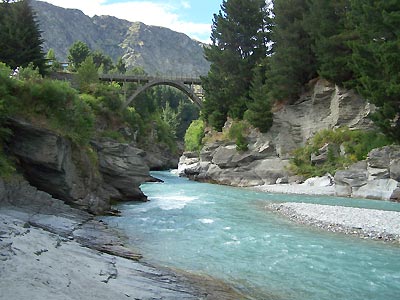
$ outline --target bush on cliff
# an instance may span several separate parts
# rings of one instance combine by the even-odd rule
[[[323,130],[319,132],[302,147],[294,151],[294,155],[289,168],[295,173],[307,177],[322,176],[327,173],[334,174],[338,169],[342,169],[355,162],[366,159],[367,154],[373,149],[387,145],[391,143],[389,139],[382,134],[374,131],[350,130],[347,127],[334,130]],[[313,162],[311,157],[321,155],[323,150],[326,153],[325,158],[318,162]]]
[[[3,101],[3,105],[7,107],[6,116],[13,116],[25,118],[33,123],[38,123],[42,126],[46,126],[70,138],[75,142],[82,145],[87,144],[93,132],[95,116],[90,106],[85,102],[81,100],[77,91],[71,88],[69,84],[63,81],[44,79],[36,75],[36,70],[28,68],[23,69],[18,73],[14,71],[2,64],[0,74],[0,97]]]
[[[234,121],[229,129],[228,133],[228,137],[230,140],[234,140],[236,144],[236,150],[239,151],[247,151],[248,149],[248,145],[246,137],[245,138],[246,131],[249,127],[249,124],[245,121]]]
[[[202,142],[205,132],[205,126],[203,121],[201,120],[194,120],[190,125],[186,132],[184,139],[185,143],[185,149],[188,151],[200,151],[203,145]]]

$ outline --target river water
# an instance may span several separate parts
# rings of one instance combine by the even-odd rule
[[[165,183],[149,183],[142,185],[142,190],[149,198],[150,202],[138,204],[122,204],[117,207],[122,213],[122,217],[111,217],[107,219],[108,223],[124,230],[141,253],[150,261],[200,274],[207,274],[225,281],[253,299],[302,300],[379,300],[400,300],[400,246],[376,241],[363,240],[357,237],[320,231],[303,225],[299,225],[264,209],[266,202],[302,202],[372,208],[400,211],[400,204],[381,201],[346,199],[342,198],[271,194],[236,188],[192,182],[168,172],[153,172],[153,176],[162,179]]]

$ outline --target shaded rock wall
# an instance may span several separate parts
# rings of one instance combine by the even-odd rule
[[[89,149],[78,147],[62,136],[54,132],[33,125],[22,120],[10,119],[7,124],[13,130],[13,135],[8,145],[8,151],[17,158],[18,168],[31,185],[50,194],[54,197],[94,213],[101,213],[110,209],[110,200],[146,200],[145,195],[139,190],[139,185],[150,179],[149,168],[139,154],[141,150],[132,147],[126,144],[107,142],[94,143],[97,153],[90,154]]]

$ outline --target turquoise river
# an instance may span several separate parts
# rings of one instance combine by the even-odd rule
[[[325,232],[306,226],[296,224],[265,209],[265,204],[269,202],[302,202],[372,208],[400,211],[400,204],[381,201],[348,199],[331,197],[318,197],[262,193],[251,190],[193,182],[176,176],[169,172],[155,172],[151,174],[165,183],[149,183],[142,185],[142,189],[149,198],[150,202],[138,204],[127,203],[117,206],[123,216],[107,218],[108,223],[124,231],[130,238],[132,243],[149,261],[199,274],[206,274],[225,281],[253,299],[300,300],[400,300],[400,246],[379,241],[364,240],[358,237],[335,233]]]

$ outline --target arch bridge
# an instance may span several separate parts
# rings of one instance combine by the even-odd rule
[[[135,98],[143,92],[152,87],[160,85],[165,85],[173,87],[178,89],[187,95],[193,103],[201,108],[204,96],[203,91],[201,87],[201,79],[198,77],[180,77],[176,76],[166,77],[158,76],[136,75],[127,75],[107,74],[103,74],[99,76],[100,81],[121,82],[123,83],[130,82],[138,83],[139,87],[135,90],[133,94],[129,96],[123,106],[124,109],[128,107],[132,102]]]

